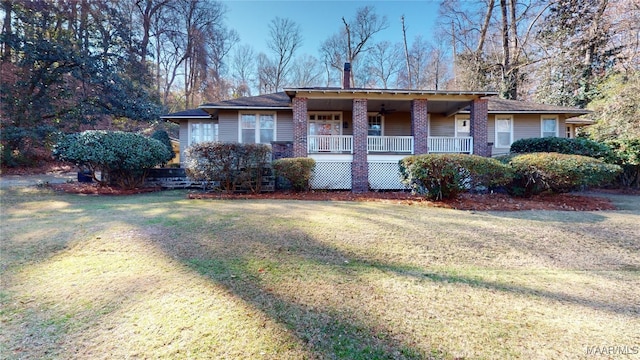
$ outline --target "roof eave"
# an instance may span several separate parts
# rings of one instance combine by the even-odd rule
[[[204,116],[205,115],[189,116],[174,116],[164,115],[159,117],[162,119],[168,119],[166,120],[176,119],[210,119],[211,117],[210,115]]]
[[[358,88],[350,89],[324,89],[302,88],[287,88],[283,90],[290,98],[300,93],[314,94],[312,93],[325,94],[379,94],[402,95],[418,95],[425,96],[429,95],[462,96],[477,96],[481,97],[488,96],[498,96],[497,92],[465,91],[440,91],[434,90],[430,91],[420,90],[390,89],[362,89]]]
[[[539,110],[519,110],[515,111],[503,110],[488,110],[488,114],[554,114],[577,115],[575,116],[590,114],[592,111],[569,111]],[[462,110],[458,112],[466,114],[470,113],[470,110]]]
[[[289,106],[279,106],[275,107],[265,106],[219,106],[211,105],[213,106],[204,105],[199,106],[200,109],[223,110],[290,110],[293,108]]]

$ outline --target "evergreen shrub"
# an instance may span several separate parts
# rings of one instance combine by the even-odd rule
[[[262,189],[262,182],[265,170],[270,160],[271,151],[270,147],[264,144],[247,144],[235,143],[203,142],[191,146],[185,150],[185,168],[187,176],[197,181],[201,181],[206,185],[217,184],[218,188],[228,193],[232,193],[242,189],[258,194]]]
[[[601,186],[612,183],[621,171],[620,166],[606,163],[601,160],[585,156],[554,153],[531,153],[505,157],[501,159],[512,168],[515,174],[511,183],[506,186],[509,193],[516,196],[523,196],[527,197],[547,191],[562,193],[591,186]]]
[[[471,190],[483,190],[507,184],[511,181],[512,173],[510,167],[495,159],[475,155],[457,154],[427,154],[423,155],[410,156],[400,160],[399,165],[403,183],[409,185],[414,192],[421,194],[432,200],[441,200],[447,198],[453,198],[463,192]]]
[[[289,182],[294,191],[307,191],[310,187],[310,182],[316,165],[314,159],[310,158],[298,157],[300,158],[286,158],[275,160],[272,164],[277,176],[281,176]]]
[[[62,136],[53,148],[53,155],[55,159],[73,163],[83,170],[91,171],[91,177],[101,185],[114,184],[122,188],[129,189],[140,186],[144,183],[148,170],[160,164],[169,156],[167,148],[160,141],[146,137],[140,134],[118,131],[89,130],[79,133],[75,133]],[[99,170],[103,175],[98,179],[96,175]]]

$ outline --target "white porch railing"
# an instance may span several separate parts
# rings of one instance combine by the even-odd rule
[[[413,136],[368,136],[367,141],[367,148],[368,152],[380,152],[401,153],[405,153],[412,154],[414,149],[414,145]]]
[[[342,153],[346,152],[351,153],[353,152],[353,137],[344,135],[309,135],[307,140],[308,146],[308,152],[310,153],[333,152]]]
[[[353,137],[349,135],[308,135],[308,153],[353,153]],[[384,152],[389,153],[410,154],[414,154],[414,138],[411,136],[369,136],[367,139],[367,151],[370,153],[380,153]],[[429,153],[473,153],[473,137],[429,137],[428,140]]]
[[[473,154],[473,137],[428,137],[428,143],[429,153],[464,153]]]

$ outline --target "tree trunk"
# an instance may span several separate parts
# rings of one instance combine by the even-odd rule
[[[412,78],[410,62],[408,47],[406,34],[405,19],[403,14],[401,18],[402,25],[403,39],[404,43],[405,59],[407,69],[408,87],[410,90],[412,87]]]
[[[3,0],[2,3],[3,10],[5,14],[3,25],[3,29],[2,32],[7,36],[12,36],[12,0]],[[3,45],[2,54],[2,61],[5,62],[10,61],[11,57],[11,47],[8,41],[5,41]]]

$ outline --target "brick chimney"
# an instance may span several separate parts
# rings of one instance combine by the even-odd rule
[[[347,63],[344,64],[343,81],[343,89],[350,89],[351,87],[350,81],[351,71],[351,64],[347,62]]]

